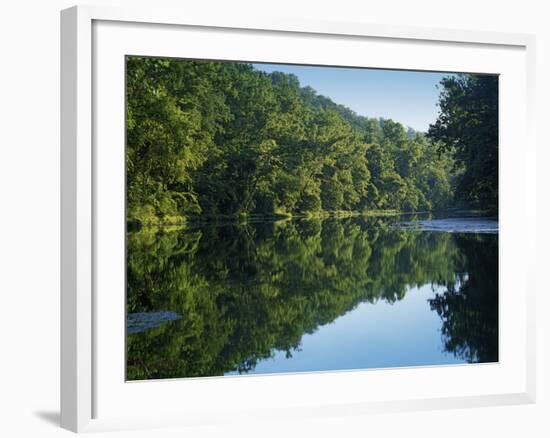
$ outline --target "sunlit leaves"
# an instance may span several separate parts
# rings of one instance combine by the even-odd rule
[[[142,225],[178,223],[199,216],[203,218],[283,215],[309,215],[323,212],[366,211],[378,209],[409,210],[440,208],[452,201],[451,166],[424,137],[391,120],[365,118],[315,92],[309,87],[302,88],[296,76],[277,72],[269,74],[255,70],[251,64],[226,62],[128,57],[127,62],[127,182],[128,220]]]

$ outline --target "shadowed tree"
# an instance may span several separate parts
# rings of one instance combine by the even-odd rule
[[[498,208],[498,76],[488,75],[461,74],[443,78],[441,82],[441,93],[439,98],[440,114],[435,123],[429,126],[428,138],[439,143],[441,148],[451,152],[455,160],[455,170],[457,174],[457,197],[472,206],[480,207],[496,213]]]

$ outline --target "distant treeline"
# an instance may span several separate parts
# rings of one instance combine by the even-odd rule
[[[441,102],[442,114],[426,136],[391,120],[363,117],[300,84],[296,76],[277,72],[269,74],[243,63],[128,57],[127,62],[127,200],[128,222],[142,224],[177,223],[191,217],[208,217],[251,215],[321,215],[328,212],[385,210],[416,211],[448,208],[459,203],[491,209],[496,207],[497,126],[488,124],[498,113],[483,93],[498,96],[496,77],[471,75],[451,76],[442,82]],[[469,90],[482,87],[470,102]]]

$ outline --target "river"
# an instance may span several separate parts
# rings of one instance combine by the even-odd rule
[[[331,219],[259,220],[241,224],[235,222],[191,224],[178,231],[163,232],[147,229],[128,233],[127,304],[127,375],[129,380],[339,370],[493,362],[498,361],[498,222],[473,215],[433,215]]]

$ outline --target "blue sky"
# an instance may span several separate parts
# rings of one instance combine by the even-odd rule
[[[318,67],[276,64],[253,64],[257,69],[269,72],[278,71],[295,74],[299,79],[302,86],[311,86],[320,94],[329,97],[335,102],[346,106],[362,116],[390,118],[420,131],[427,131],[429,124],[436,120],[438,113],[437,103],[439,91],[436,87],[442,77],[450,75],[441,73],[332,67]]]

